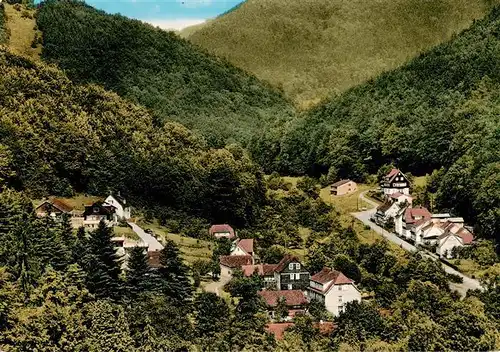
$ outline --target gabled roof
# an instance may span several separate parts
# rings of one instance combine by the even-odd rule
[[[73,207],[64,201],[60,199],[55,198],[53,199],[44,201],[36,207],[37,209],[46,204],[52,205],[54,207],[64,213],[68,213],[72,211]]]
[[[400,173],[400,170],[396,168],[393,168],[385,177],[389,179],[390,179],[395,176],[399,173]]]
[[[244,265],[248,265],[252,264],[252,256],[248,255],[228,255],[224,256],[219,256],[220,264],[230,268],[240,268]]]
[[[209,232],[210,235],[213,235],[217,233],[230,233],[230,237],[234,237],[234,230],[230,225],[226,224],[215,224],[210,227]]]
[[[236,246],[243,250],[245,252],[249,254],[253,253],[254,241],[253,239],[241,239],[237,241]]]
[[[298,257],[288,254],[287,253],[277,265],[275,269],[276,272],[282,272],[290,262],[297,262],[301,263]]]
[[[396,193],[393,193],[389,196],[394,199],[398,199],[400,197],[405,195],[399,192],[394,192]]]
[[[405,214],[405,220],[406,224],[413,224],[417,221],[416,218],[422,218],[426,220],[431,219],[432,214],[424,207],[418,206],[420,207],[410,208],[410,207],[406,209]]]
[[[276,291],[266,290],[264,291],[259,291],[258,294],[265,300],[267,305],[271,307],[276,307],[279,301],[282,297],[286,300],[286,306],[294,306],[306,304],[308,302],[306,297],[302,291],[298,290],[288,290]]]
[[[245,276],[250,276],[256,273],[260,276],[268,276],[273,274],[277,265],[275,264],[258,264],[256,265],[243,265],[241,268]]]
[[[468,244],[472,243],[474,239],[474,235],[468,230],[459,224],[448,222],[439,224],[439,225],[445,232],[438,238],[441,239],[451,234],[459,236],[464,244]]]
[[[110,194],[111,198],[112,196],[124,209],[126,206],[126,201],[124,197],[123,197],[119,194]]]
[[[377,207],[377,212],[385,213],[385,212],[391,208],[392,204],[387,202]]]
[[[346,180],[341,180],[336,182],[331,185],[334,187],[338,187],[350,182],[352,181],[349,179],[344,179]]]
[[[342,272],[331,269],[330,268],[324,267],[322,270],[311,277],[311,280],[318,283],[323,284],[333,281],[333,284],[349,284],[353,283],[353,281],[345,276]]]

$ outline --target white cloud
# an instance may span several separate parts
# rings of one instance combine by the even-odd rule
[[[166,30],[181,30],[185,28],[190,26],[195,25],[202,23],[206,21],[205,19],[194,19],[188,18],[190,19],[183,19],[161,20],[146,20],[145,22],[152,24],[154,26],[156,26]]]

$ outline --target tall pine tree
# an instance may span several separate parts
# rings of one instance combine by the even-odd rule
[[[118,300],[121,296],[123,285],[120,277],[121,269],[121,259],[117,253],[115,246],[112,242],[112,228],[109,228],[102,220],[98,227],[91,235],[89,239],[89,254],[85,259],[84,268],[87,273],[87,284],[90,291],[98,298],[109,298]]]
[[[127,289],[127,293],[130,298],[134,298],[141,293],[147,292],[153,289],[155,285],[155,276],[149,264],[145,249],[140,247],[135,247],[131,250],[127,265],[127,279],[126,283]]]
[[[168,240],[165,246],[161,251],[160,260],[161,267],[159,269],[159,274],[163,293],[176,301],[185,303],[191,300],[192,292],[192,286],[188,277],[188,267],[184,264],[180,255],[179,249],[173,241]]]

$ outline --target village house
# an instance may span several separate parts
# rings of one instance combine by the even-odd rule
[[[297,314],[305,314],[308,302],[306,297],[302,291],[298,290],[275,291],[273,290],[267,290],[263,291],[259,291],[258,293],[263,299],[265,301],[268,313],[271,319],[276,319],[275,312],[277,306],[280,300],[284,300],[288,310],[288,315],[284,320],[291,320]]]
[[[117,224],[118,219],[115,211],[116,209],[114,206],[103,201],[98,201],[91,204],[85,205],[85,210],[83,214],[84,219],[83,224],[84,227],[92,229],[97,228],[101,220],[103,220],[107,226],[113,226]]]
[[[253,265],[254,261],[253,257],[249,255],[227,255],[219,257],[221,273],[221,276],[226,276],[224,277],[232,276],[235,270],[241,270],[242,267],[246,265]]]
[[[346,303],[354,301],[361,301],[361,296],[360,292],[354,284],[354,282],[342,273],[325,267],[319,272],[311,277],[308,291],[309,299],[311,300],[315,299],[325,304],[326,309],[335,316],[337,316],[344,311]]]
[[[376,212],[373,218],[374,222],[382,226],[388,225],[392,219],[396,231],[397,233],[396,224],[396,217],[401,215],[407,207],[408,208],[412,203],[412,196],[397,192],[388,196],[386,202],[378,207]]]
[[[357,184],[353,181],[352,181],[348,179],[346,180],[341,180],[332,184],[330,191],[331,194],[335,196],[339,196],[351,193],[356,191],[357,189]]]
[[[417,207],[409,207],[402,211],[397,214],[394,219],[395,223],[395,232],[399,235],[405,238],[410,239],[412,238],[411,231],[414,226],[417,226],[427,220],[431,219],[432,214],[424,207],[419,206]]]
[[[233,244],[230,255],[249,255],[253,256],[254,254],[254,240],[252,239],[237,239]]]
[[[436,252],[440,257],[451,258],[453,257],[453,249],[469,245],[474,241],[474,237],[472,233],[466,228],[454,223],[446,223],[441,225],[445,230],[443,234],[438,237]]]
[[[126,201],[125,198],[121,197],[119,192],[118,194],[114,195],[110,195],[105,199],[105,203],[109,204],[115,207],[115,212],[119,220],[126,220],[130,219],[131,215],[131,209],[130,207],[126,205]]]
[[[217,225],[212,225],[209,230],[209,234],[211,237],[220,238],[224,237],[227,238],[231,239],[235,238],[235,232],[233,228],[230,225],[226,224],[215,224]]]
[[[392,169],[381,181],[380,186],[382,190],[384,195],[387,197],[394,193],[400,193],[406,195],[410,195],[410,183],[404,174],[398,169]]]
[[[254,265],[244,265],[240,268],[243,272],[244,276],[249,277],[255,274],[263,278],[264,282],[266,288],[276,287],[276,283],[274,274],[277,264],[256,264]]]
[[[281,261],[277,264],[275,269],[274,274],[276,285],[278,290],[306,290],[309,284],[310,274],[297,257],[290,255],[285,255]]]
[[[38,217],[42,217],[49,216],[54,217],[52,218],[61,220],[64,215],[72,216],[73,211],[73,207],[64,201],[60,199],[54,198],[55,199],[46,200],[41,203],[35,208],[35,212]]]

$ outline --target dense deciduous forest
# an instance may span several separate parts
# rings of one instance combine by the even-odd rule
[[[168,122],[158,128],[153,122],[153,117],[144,109],[122,99],[94,85],[83,86],[75,85],[59,70],[36,63],[2,50],[0,54],[0,163],[0,179],[15,188],[25,190],[34,197],[52,195],[70,195],[76,192],[88,192],[94,194],[104,194],[111,190],[121,190],[136,199],[137,205],[152,204],[190,213],[217,222],[231,222],[243,226],[252,222],[264,197],[261,171],[240,147],[230,146],[224,149],[209,149],[204,141],[177,123]]]
[[[176,121],[203,134],[211,146],[224,146],[227,141],[238,141],[243,143],[265,126],[279,119],[288,119],[293,113],[293,108],[278,91],[220,59],[206,54],[172,32],[167,32],[138,21],[115,15],[109,15],[77,1],[47,1],[42,3],[37,16],[37,24],[43,32],[43,58],[49,62],[56,63],[75,81],[96,83],[150,109],[156,122]]]
[[[272,129],[252,146],[253,154],[262,164],[285,173],[329,174],[335,177],[362,180],[385,164],[393,164],[405,171],[420,175],[444,168],[435,184],[434,192],[438,193],[438,207],[451,209],[478,224],[483,235],[493,237],[500,232],[500,216],[494,204],[498,204],[500,192],[498,178],[500,157],[498,143],[499,138],[500,78],[497,64],[500,53],[500,43],[497,33],[500,26],[500,8],[495,8],[488,17],[480,21],[450,41],[414,59],[404,66],[331,99],[310,111],[283,130]],[[274,164],[264,162],[274,158]]]

